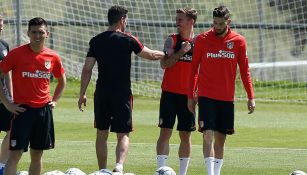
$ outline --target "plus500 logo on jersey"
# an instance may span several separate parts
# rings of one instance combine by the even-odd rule
[[[35,73],[27,72],[22,72],[22,77],[27,78],[39,78],[50,79],[50,74],[51,73],[47,72],[36,70]]]
[[[209,53],[208,51],[207,56],[207,58],[223,58],[234,59],[235,57],[235,56],[234,52],[221,50],[217,53]]]

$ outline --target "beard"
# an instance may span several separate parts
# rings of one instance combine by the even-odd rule
[[[125,32],[125,28],[127,27],[123,26],[121,28],[122,33],[123,32]]]
[[[226,26],[224,29],[217,31],[219,30],[215,29],[216,36],[220,36],[224,34],[226,32],[227,28]]]

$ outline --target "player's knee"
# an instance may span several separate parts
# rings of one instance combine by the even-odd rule
[[[213,135],[209,134],[204,134],[203,137],[205,144],[210,144],[211,145],[212,144],[214,139]]]
[[[11,151],[8,159],[8,162],[15,163],[16,163],[21,159],[22,155],[23,152],[20,150],[21,151],[17,150],[13,150],[15,151]]]
[[[191,137],[191,132],[185,131],[180,131],[179,134],[181,141],[182,142],[189,142]]]
[[[159,142],[168,142],[170,139],[171,135],[166,135],[160,134],[159,138]]]

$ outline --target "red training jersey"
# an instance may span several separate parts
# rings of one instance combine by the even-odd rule
[[[29,43],[16,48],[9,52],[5,59],[0,63],[0,68],[5,74],[12,70],[13,93],[13,97],[14,103],[19,104],[24,104],[34,108],[42,107],[52,100],[50,93],[49,81],[51,72],[56,78],[64,75],[64,69],[62,65],[61,59],[57,53],[50,49],[45,47],[40,53],[36,53],[31,49]]]
[[[165,69],[161,86],[162,90],[174,93],[182,94],[187,95],[189,87],[189,82],[188,84],[190,74],[189,73],[191,70],[192,52],[192,48],[191,51],[188,52],[182,57],[172,66],[168,68]],[[181,49],[181,46],[182,42],[186,42],[187,40],[193,47],[193,43],[194,39],[192,38],[188,40],[184,39],[178,34],[173,34],[168,37],[172,37],[173,43],[174,54]]]
[[[199,35],[196,39],[194,47],[192,63],[192,70],[190,76],[191,81],[189,83],[189,98],[193,98],[194,86],[192,79],[198,74],[197,89],[198,96],[206,97],[223,101],[234,101],[235,85],[237,66],[238,64],[239,66],[241,78],[249,99],[255,98],[248,62],[248,58],[246,52],[246,42],[244,37],[228,28],[229,29],[227,33],[224,37],[220,37],[216,36],[214,28]]]

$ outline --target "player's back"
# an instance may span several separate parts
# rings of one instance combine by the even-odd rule
[[[88,56],[92,56],[97,60],[98,66],[98,72],[97,87],[112,91],[115,89],[122,90],[130,90],[131,85],[130,80],[131,54],[133,50],[137,54],[142,50],[143,46],[136,38],[131,35],[122,32],[116,31],[106,31],[94,37],[90,42],[90,48]]]

